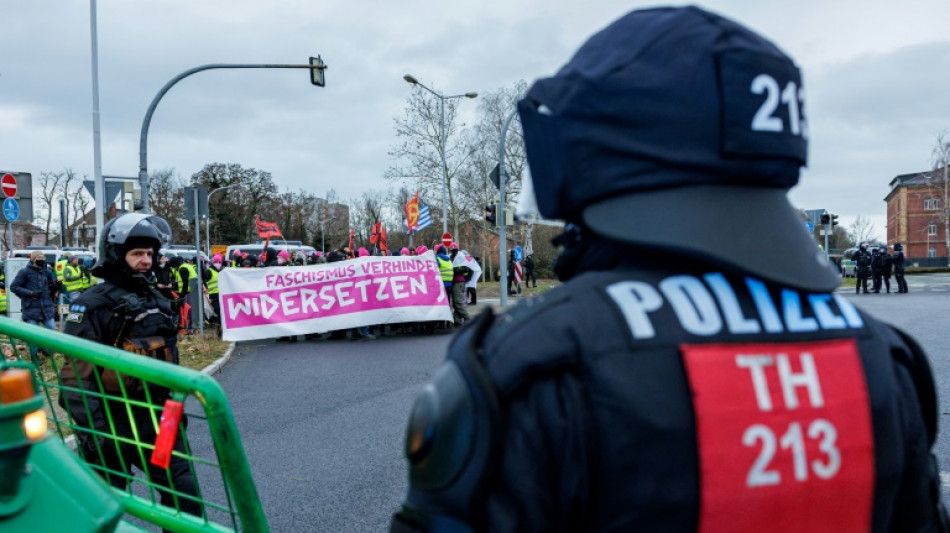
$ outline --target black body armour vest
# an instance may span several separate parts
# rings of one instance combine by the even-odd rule
[[[458,335],[441,370],[416,401],[407,432],[406,454],[410,462],[410,492],[402,511],[394,517],[393,531],[535,530],[634,531],[854,531],[924,530],[943,520],[936,465],[930,451],[936,435],[936,398],[928,361],[913,341],[856,309],[849,301],[836,294],[808,293],[739,274],[697,269],[676,274],[669,269],[590,272],[495,317],[484,313]],[[505,485],[515,479],[529,488],[540,472],[554,481],[540,493]],[[566,462],[556,440],[584,444]],[[532,435],[555,435],[550,445],[531,449]],[[543,383],[557,391],[550,396],[532,393]]]

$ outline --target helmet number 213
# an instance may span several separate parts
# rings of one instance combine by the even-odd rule
[[[789,126],[789,132],[793,135],[799,135],[807,139],[807,123],[802,113],[804,98],[804,89],[798,87],[794,81],[790,81],[782,91],[774,77],[767,74],[760,74],[753,79],[750,89],[753,94],[760,95],[765,93],[766,97],[754,116],[751,125],[752,131],[760,131],[782,133],[785,128],[784,121],[779,117],[774,115],[781,101],[788,108]]]

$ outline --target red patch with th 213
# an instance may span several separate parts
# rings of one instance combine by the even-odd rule
[[[680,347],[693,395],[699,449],[701,502],[699,532],[783,532],[835,533],[869,531],[874,479],[874,449],[866,381],[854,339],[837,340],[796,343],[684,345]]]

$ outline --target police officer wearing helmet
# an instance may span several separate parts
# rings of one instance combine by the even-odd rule
[[[861,243],[858,250],[854,255],[856,263],[856,293],[860,293],[862,289],[864,294],[868,294],[868,279],[871,274],[872,257],[868,249],[868,243]]]
[[[737,23],[695,7],[635,10],[593,36],[555,76],[537,81],[518,105],[539,214],[569,222],[555,270],[564,285],[522,302],[496,318],[486,311],[462,329],[449,348],[448,359],[415,401],[407,430],[409,494],[390,525],[393,531],[904,531],[946,530],[935,457],[936,400],[928,361],[914,340],[857,309],[835,291],[838,275],[802,229],[800,218],[785,197],[806,161],[805,117],[800,72],[791,59],[769,41]],[[788,105],[761,108],[778,92],[794,95]],[[781,243],[761,254],[761,242]]]
[[[893,245],[894,249],[894,253],[892,259],[895,279],[898,288],[897,293],[907,293],[908,291],[907,284],[905,278],[905,258],[903,244],[898,242]]]
[[[177,325],[171,302],[156,290],[151,261],[159,256],[159,248],[170,242],[171,230],[166,220],[156,215],[127,214],[111,220],[104,225],[99,244],[98,259],[91,272],[105,281],[86,290],[70,304],[64,332],[167,362],[177,362]],[[79,426],[92,428],[135,441],[154,443],[156,438],[154,411],[160,411],[170,391],[123,375],[121,381],[114,371],[93,366],[86,362],[68,359],[59,372],[64,385],[98,393],[100,382],[106,394],[127,397],[138,402],[149,402],[155,409],[136,405],[126,406],[125,402],[102,402],[98,396],[71,392],[64,393],[65,401],[61,400]],[[77,436],[81,452],[88,463],[107,467],[102,476],[115,487],[125,489],[129,478],[108,471],[130,473],[130,465],[134,465],[160,487],[170,487],[183,494],[197,496],[195,482],[189,462],[175,455],[167,470],[151,464],[138,447],[79,430]],[[159,489],[162,503],[192,514],[201,516],[201,506],[197,501]],[[177,451],[184,452],[184,443],[180,434],[174,446]]]

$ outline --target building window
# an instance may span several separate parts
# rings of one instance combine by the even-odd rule
[[[937,256],[936,249],[934,248],[929,248],[928,251],[928,258],[936,258]]]
[[[929,197],[924,199],[924,210],[940,210],[940,198],[936,197]]]
[[[935,236],[937,235],[937,231],[936,224],[930,224],[928,227],[928,235],[931,236]]]

